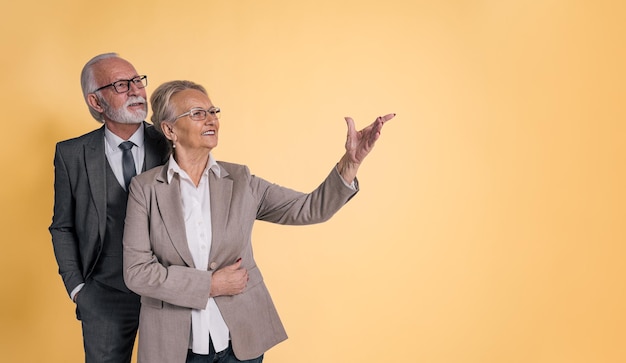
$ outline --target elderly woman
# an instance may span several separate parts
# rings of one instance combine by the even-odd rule
[[[203,86],[187,81],[172,81],[159,86],[151,97],[153,112],[152,121],[171,143],[173,152],[166,164],[143,173],[133,179],[130,188],[124,236],[124,276],[127,286],[141,296],[140,328],[138,354],[138,363],[217,362],[261,362],[266,351],[287,337],[253,256],[251,236],[254,220],[261,220],[281,224],[298,225],[318,223],[327,220],[357,192],[356,171],[378,138],[384,123],[396,115],[390,114],[379,118],[369,126],[357,133],[352,119],[346,118],[348,129],[345,154],[318,188],[307,194],[282,187],[252,175],[246,166],[216,161],[210,152],[218,143],[220,109],[212,104]]]

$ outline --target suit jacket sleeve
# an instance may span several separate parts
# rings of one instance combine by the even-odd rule
[[[75,204],[66,163],[59,145],[57,145],[54,160],[55,177],[54,184],[54,211],[52,224],[49,229],[52,237],[53,247],[59,268],[59,272],[62,278],[68,294],[79,284],[84,282],[81,271],[82,269],[77,237],[74,222],[75,208]]]

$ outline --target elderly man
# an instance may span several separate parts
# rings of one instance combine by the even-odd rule
[[[82,323],[86,363],[113,363],[130,362],[138,325],[140,298],[124,285],[122,267],[122,240],[130,180],[135,174],[165,163],[170,148],[161,134],[144,121],[148,109],[146,92],[147,76],[138,74],[132,64],[113,53],[97,55],[85,64],[81,74],[81,84],[84,97],[92,117],[105,125],[89,133],[57,144],[55,153],[54,212],[50,232],[60,274],[70,297],[76,304],[77,317]]]

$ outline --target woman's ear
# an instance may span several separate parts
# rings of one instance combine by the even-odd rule
[[[175,141],[175,134],[173,130],[173,125],[166,122],[161,122],[161,129],[163,133],[166,137],[168,139],[171,141]]]

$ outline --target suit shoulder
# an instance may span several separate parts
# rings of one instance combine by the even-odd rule
[[[153,126],[155,125],[145,122],[144,121],[145,128],[144,126],[144,131],[146,136],[157,140],[165,140],[165,136],[158,130]]]
[[[61,141],[56,144],[57,148],[63,150],[70,149],[79,148],[86,144],[91,144],[96,137],[104,137],[102,126],[101,128],[94,130],[82,135],[76,137]]]

